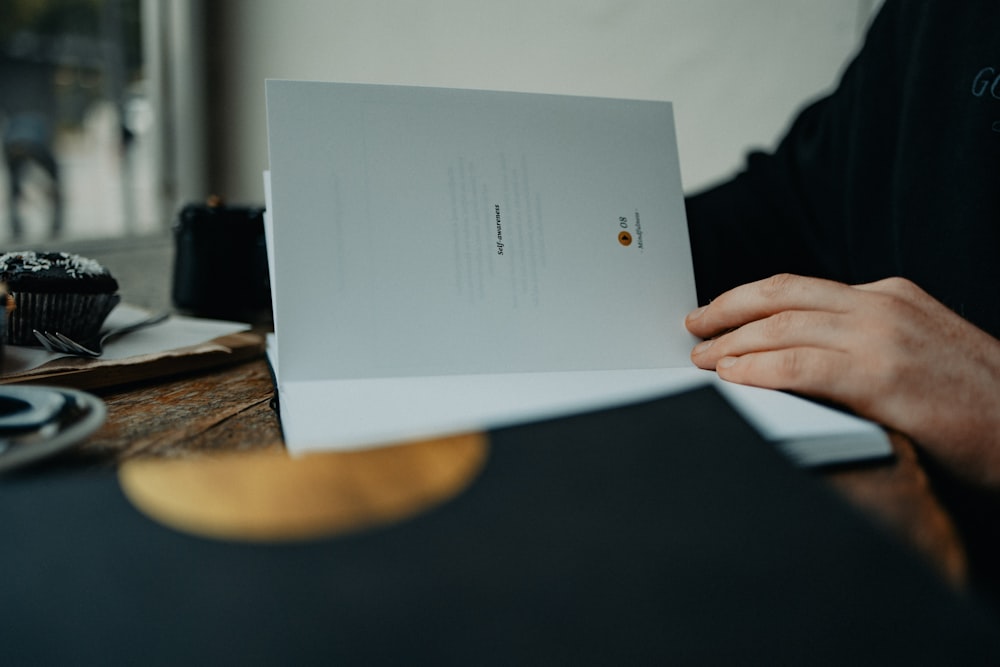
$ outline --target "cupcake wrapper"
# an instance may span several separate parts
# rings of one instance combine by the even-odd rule
[[[34,329],[61,333],[72,339],[80,341],[98,334],[103,323],[111,311],[120,301],[119,294],[48,294],[11,292],[16,307],[8,316],[6,338],[7,344],[38,346],[38,342],[33,333]]]

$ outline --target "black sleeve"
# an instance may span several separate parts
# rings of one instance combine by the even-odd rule
[[[873,24],[862,50],[846,70],[834,93],[803,107],[773,153],[750,153],[743,171],[727,182],[687,198],[686,205],[699,300],[703,303],[734,286],[786,271],[852,282],[863,277],[854,264],[861,259],[851,242],[851,225],[858,213],[878,217],[882,199],[874,175],[889,168],[877,161],[892,155],[891,133],[883,132],[889,111],[879,109],[882,102],[896,97],[895,82],[885,74],[901,56],[897,4],[889,0]],[[887,256],[886,244],[874,239],[865,239],[871,250]],[[878,99],[872,99],[871,90],[878,92]]]
[[[802,218],[795,209],[802,207],[787,192],[787,184],[781,182],[788,174],[778,166],[779,156],[757,152],[749,155],[746,169],[728,182],[685,199],[699,303],[703,304],[730,288],[778,273],[817,274],[816,260],[802,243],[797,232],[793,229],[795,221]]]

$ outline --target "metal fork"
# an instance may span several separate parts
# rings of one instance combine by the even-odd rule
[[[163,322],[169,317],[170,312],[164,312],[146,319],[121,327],[101,332],[93,339],[79,343],[58,332],[52,332],[33,330],[33,334],[42,346],[50,352],[68,354],[78,356],[95,358],[102,355],[104,343],[110,339]]]

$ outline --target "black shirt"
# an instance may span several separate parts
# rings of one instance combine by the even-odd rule
[[[907,277],[960,314],[996,336],[1000,336],[1000,98],[1000,3],[995,0],[930,1],[888,0],[871,26],[862,50],[846,70],[835,92],[803,109],[773,154],[751,153],[744,171],[731,181],[688,199],[688,214],[700,301],[704,302],[731,286],[786,271],[858,284],[896,275]]]

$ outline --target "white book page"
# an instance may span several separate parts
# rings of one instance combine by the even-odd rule
[[[687,366],[692,339],[683,326],[683,317],[696,303],[670,103],[404,87],[269,81],[267,89],[276,334],[284,381]],[[624,231],[632,241],[626,245],[619,238]]]
[[[291,382],[282,385],[281,398],[282,421],[286,442],[293,453],[333,449],[346,450],[422,439],[457,433],[479,431],[654,398],[711,382],[712,374],[692,367],[683,369],[647,369],[569,372],[464,375]]]
[[[365,448],[465,432],[473,432],[660,397],[710,383],[714,384],[751,425],[793,459],[805,465],[818,465],[890,455],[892,449],[884,432],[875,424],[789,394],[724,382],[714,373],[691,367],[684,368],[472,375],[287,382],[281,384],[280,394],[283,432],[291,453]],[[269,355],[274,363],[274,348],[269,348]]]

